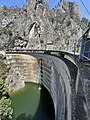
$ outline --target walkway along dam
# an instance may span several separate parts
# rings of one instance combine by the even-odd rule
[[[87,78],[86,84],[85,81],[85,75],[83,74],[85,70],[84,69],[89,68],[89,64],[85,65],[87,64],[81,63],[84,65],[82,66],[78,61],[77,63],[76,58],[78,58],[78,55],[73,55],[72,53],[62,52],[64,51],[59,51],[33,50],[7,50],[6,53],[6,62],[11,66],[11,77],[9,76],[10,79],[12,76],[13,81],[14,80],[17,80],[14,78],[16,74],[17,77],[18,75],[18,80],[15,82],[14,89],[16,89],[23,86],[25,81],[34,82],[39,84],[40,85],[44,85],[49,92],[52,98],[54,104],[55,114],[55,120],[76,120],[79,118],[83,120],[86,120],[83,118],[87,118],[85,119],[89,120],[89,109],[89,97],[88,93],[89,91],[88,87],[86,87],[89,82],[88,82],[90,79]],[[12,82],[12,80],[11,80],[7,78],[6,82],[8,83],[8,79],[11,84]],[[87,95],[86,93],[86,89],[88,89]],[[86,70],[90,73],[89,69]],[[83,114],[79,113],[82,112]]]

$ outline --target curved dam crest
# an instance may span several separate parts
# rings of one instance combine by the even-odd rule
[[[11,93],[15,88],[15,90],[20,88],[24,86],[26,81],[39,83],[45,86],[46,88],[49,92],[52,98],[54,104],[55,112],[55,120],[71,120],[72,115],[71,106],[71,98],[72,96],[71,91],[71,87],[70,82],[71,84],[71,78],[69,70],[65,62],[59,58],[51,55],[35,54],[26,54],[28,55],[22,54],[6,54],[6,58],[7,64],[9,64],[11,67],[13,74],[10,73],[12,79],[11,80],[9,75],[9,80],[8,77],[6,80],[7,86],[9,81],[10,83],[9,86],[9,88],[11,84]],[[25,68],[29,68],[30,71],[28,71],[28,69]],[[24,77],[25,75],[26,73],[26,78]],[[28,80],[27,78],[28,75]],[[17,86],[18,83],[18,88]],[[17,79],[18,77],[18,81]],[[12,80],[13,78],[13,82]],[[29,64],[26,64],[27,63]]]

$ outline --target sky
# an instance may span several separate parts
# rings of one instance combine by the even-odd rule
[[[82,17],[85,17],[90,20],[90,14],[89,15],[90,12],[90,0],[68,0],[66,0],[71,2],[75,1],[80,7],[80,12]],[[17,5],[17,6],[21,7],[23,4],[25,0],[0,0],[0,5],[13,6]],[[60,0],[46,0],[50,8],[54,8],[58,3]],[[84,4],[89,12],[89,13],[87,12],[85,8],[81,2],[82,1],[83,1]]]

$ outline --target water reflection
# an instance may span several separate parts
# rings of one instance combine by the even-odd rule
[[[42,88],[39,92],[38,87],[38,85],[33,83],[26,83],[26,86],[20,90],[16,92],[11,95],[12,102],[12,106],[14,110],[14,115],[13,120],[55,120],[54,115],[54,108],[52,100],[50,95],[46,89],[42,86]]]

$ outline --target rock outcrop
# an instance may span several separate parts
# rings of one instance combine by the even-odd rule
[[[61,0],[56,7],[51,10],[50,10],[48,6],[44,0],[26,0],[22,8],[18,8],[17,6],[11,7],[1,6],[0,9],[0,48],[3,49],[7,48],[24,49],[55,49],[62,50],[73,51],[74,49],[74,45],[76,45],[76,51],[80,50],[79,49],[78,39],[79,39],[85,29],[86,29],[89,22],[87,19],[83,18],[81,18],[80,13],[79,6],[74,2],[68,2],[64,0]]]
[[[25,82],[32,82],[39,83],[39,77],[38,64],[37,60],[33,57],[29,55],[15,54],[10,54],[12,55],[7,54],[6,57],[6,62],[9,67],[10,65],[10,69],[7,77],[5,81],[5,83],[9,91],[9,93],[13,92],[25,86]]]

